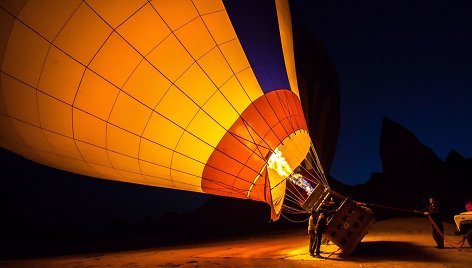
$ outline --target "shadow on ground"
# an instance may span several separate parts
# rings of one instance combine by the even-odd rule
[[[382,260],[396,260],[417,262],[422,262],[426,261],[431,262],[442,261],[443,259],[425,248],[409,242],[397,241],[368,241],[366,242],[361,242],[353,253],[348,259],[350,261],[375,262]],[[438,248],[433,250],[439,250]]]

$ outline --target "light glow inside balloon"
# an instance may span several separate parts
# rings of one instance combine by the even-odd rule
[[[105,1],[101,0],[26,0],[22,1],[1,1],[1,32],[0,145],[29,159],[56,168],[93,177],[161,187],[263,201],[271,206],[273,219],[278,219],[284,198],[286,176],[267,168],[267,162],[274,151],[280,151],[292,171],[305,158],[310,146],[310,140],[298,92],[294,60],[289,6],[287,0],[240,0],[236,1],[204,0]]]

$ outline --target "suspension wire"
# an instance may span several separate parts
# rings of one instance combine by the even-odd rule
[[[329,189],[330,188],[322,167],[312,143],[310,143],[310,148],[311,150],[309,151],[311,158],[314,163],[314,167],[313,168],[319,177],[320,181],[322,181],[324,186]]]
[[[301,214],[301,212],[294,210],[289,209],[289,208],[284,207],[281,209],[285,212],[292,214]]]
[[[417,213],[417,211],[409,209],[406,209],[394,207],[382,205],[375,204],[371,203],[368,203],[362,202],[368,206],[376,207],[386,209],[397,211],[404,212]]]
[[[298,188],[300,187],[294,187],[294,189],[297,193],[300,198],[301,199],[303,200],[305,198],[303,194],[300,192]],[[287,190],[291,191],[291,189],[287,188]],[[291,174],[289,177],[292,176]],[[289,181],[291,184],[290,180]]]
[[[310,141],[311,153],[313,153],[315,157],[316,161],[316,166],[319,167],[319,172],[320,170],[323,179],[326,183],[328,187],[328,189],[330,189],[329,184],[327,180],[324,172],[320,161],[317,154],[314,146],[311,140]]]
[[[281,212],[281,216],[287,220],[294,223],[301,223],[305,222],[309,220],[309,217],[303,220],[297,221],[298,220],[293,220],[289,218],[282,213]]]
[[[303,202],[303,200],[299,200],[293,199],[294,198],[288,195],[286,195],[287,200],[295,204],[299,204]]]
[[[289,215],[287,214],[293,215],[293,216],[298,218],[300,217],[304,217],[306,216],[306,212],[297,212],[291,211],[287,209],[283,208],[285,209],[282,209],[282,213],[285,215]],[[300,216],[301,215],[303,216]]]
[[[288,203],[283,204],[282,209],[284,211],[291,214],[307,214],[307,211],[304,210],[297,206],[297,204],[295,203],[287,202],[290,204],[286,204]]]
[[[287,188],[286,190],[287,192],[285,193],[290,194],[290,196],[297,200],[303,200],[303,196],[302,195],[295,192],[291,189]]]
[[[317,174],[315,170],[315,175],[311,173],[311,171],[301,165],[300,164],[300,168],[307,172],[310,176],[310,178],[306,178],[310,180],[310,182],[317,182],[321,183],[326,186],[326,184],[320,179],[316,179],[320,176],[314,176],[319,174],[318,173]],[[314,170],[313,168],[312,170]],[[313,179],[315,180],[312,180]]]
[[[449,240],[437,225],[435,221],[432,219],[430,215],[427,215],[428,218],[432,224],[437,233],[448,243],[453,247],[459,250],[459,252],[464,245],[466,238],[464,235],[462,239],[463,240],[456,242]]]
[[[287,200],[295,204],[302,204],[304,201],[304,199],[299,197],[292,196],[292,195],[287,193],[286,196]]]
[[[298,196],[293,192],[289,189],[287,187],[287,189],[290,194],[287,194],[285,195],[293,200],[290,200],[296,203],[302,203],[304,202],[304,198],[302,196]],[[290,195],[291,194],[293,195]]]
[[[285,205],[289,206],[293,206],[291,207],[298,210],[304,210],[301,208],[301,204],[302,204],[306,201],[303,199],[298,200],[292,199],[294,198],[289,195],[286,195],[286,201],[289,201],[283,204]],[[296,206],[296,208],[292,207],[295,206]],[[288,205],[287,204],[288,202]]]
[[[288,188],[289,187],[286,187],[286,191],[288,192],[285,192],[291,195],[288,195],[295,199],[299,201],[302,201],[304,199],[302,195],[299,193],[294,192],[293,190]]]
[[[438,226],[434,220],[432,219],[430,215],[427,215],[427,217],[431,223],[436,232],[448,243],[453,247],[459,250],[459,252],[464,245],[466,239],[465,235],[460,241],[455,242],[448,239]],[[392,210],[399,211],[403,212],[418,213],[418,211],[409,209],[406,209],[388,206],[379,205],[371,203],[363,203],[369,206],[377,207]]]
[[[295,205],[299,205],[291,200],[287,200],[290,201],[292,202],[288,204],[286,204],[286,203],[282,205],[286,206],[286,207],[296,211],[304,211],[306,214],[306,211],[302,208],[298,206]],[[295,206],[297,207],[294,207]]]
[[[310,162],[311,161],[307,158],[308,156],[308,154],[306,158],[305,156],[306,163],[307,161],[312,169],[311,170],[315,172],[316,173],[317,173],[316,169],[313,166]],[[317,177],[310,172],[312,171],[310,171],[302,165],[299,166],[307,172],[307,173],[313,177]]]
[[[285,209],[289,211],[295,212],[297,214],[307,214],[308,212],[304,210],[299,209],[291,206],[289,206],[285,204],[283,205],[283,209]]]
[[[307,212],[305,211],[297,211],[291,210],[287,208],[283,208],[283,211],[288,213],[291,214],[296,215],[307,214]]]
[[[321,183],[328,188],[329,188],[329,186],[326,180],[323,180],[323,174],[319,172],[319,169],[322,169],[322,167],[317,167],[315,163],[315,166],[311,162],[316,163],[316,162],[313,158],[313,156],[311,150],[309,150],[309,153],[305,159],[308,163],[312,169],[312,171],[318,176],[315,176],[309,171],[304,167],[302,165],[301,167],[316,180]],[[307,158],[310,157],[309,159]]]

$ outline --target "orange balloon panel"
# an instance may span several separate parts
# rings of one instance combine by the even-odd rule
[[[294,64],[289,6],[286,0],[269,1],[181,0],[138,1],[132,0],[115,2],[88,0],[47,1],[30,0],[26,1],[1,1],[1,31],[0,145],[31,160],[60,169],[99,178],[263,201],[271,205],[274,219],[278,218],[285,191],[285,178],[267,169],[267,161],[276,148],[281,151],[293,169],[306,157],[310,142],[299,98]]]

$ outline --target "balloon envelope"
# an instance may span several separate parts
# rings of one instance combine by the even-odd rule
[[[34,161],[63,170],[99,178],[262,201],[271,205],[273,220],[279,217],[285,191],[285,177],[266,166],[269,158],[277,148],[292,169],[299,165],[308,152],[310,141],[298,93],[293,53],[290,14],[287,1],[232,1],[210,0],[110,1],[80,0],[56,1],[31,0],[27,1],[1,1],[1,49],[0,146]]]

